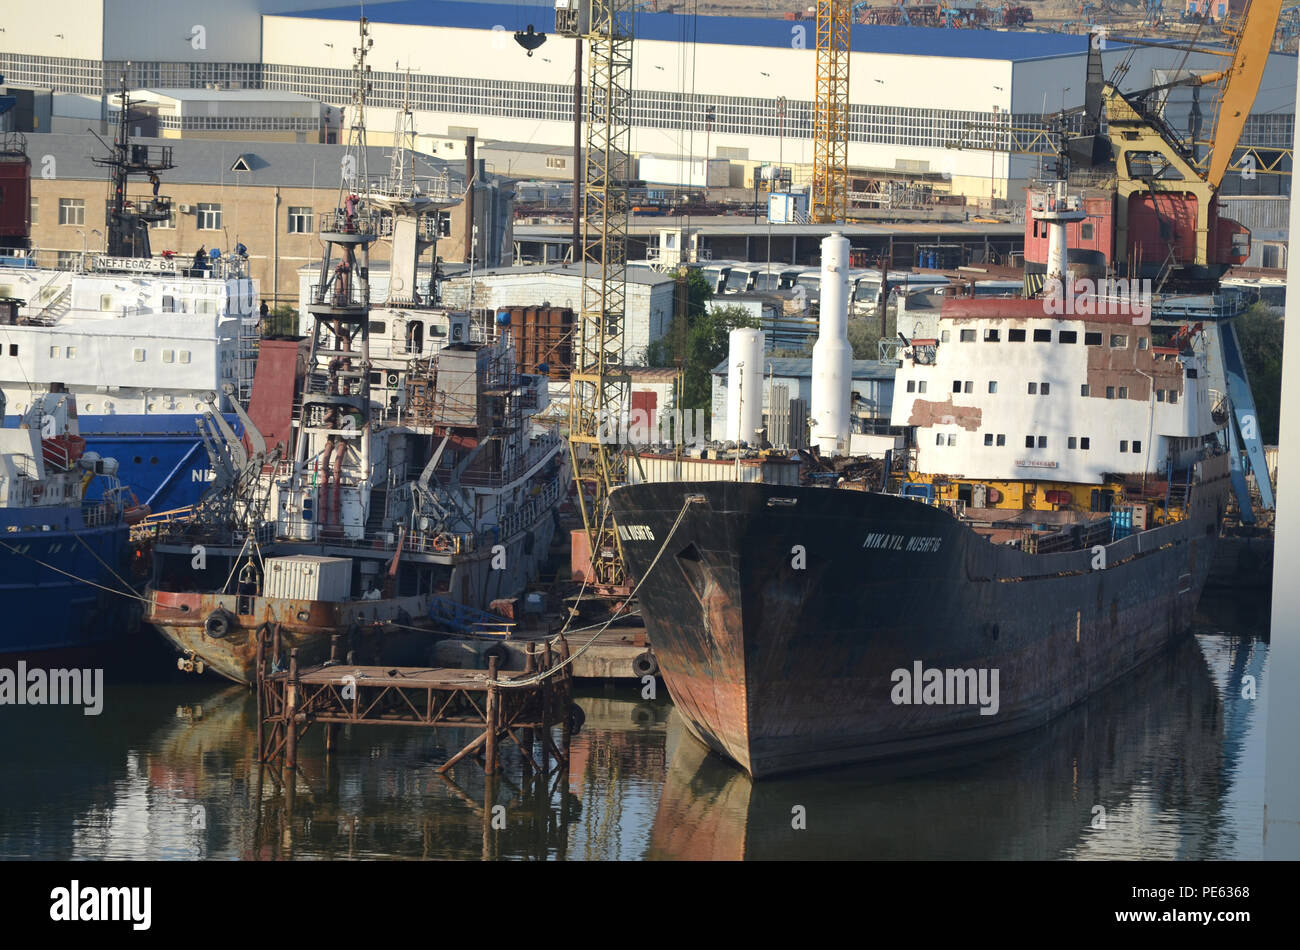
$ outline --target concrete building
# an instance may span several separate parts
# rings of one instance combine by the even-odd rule
[[[173,218],[150,231],[154,253],[170,250],[188,258],[202,245],[228,251],[241,242],[248,248],[251,276],[258,280],[264,297],[294,304],[298,298],[298,267],[319,260],[321,249],[316,233],[319,213],[337,207],[343,146],[334,145],[178,139],[141,139],[138,144],[171,145],[175,168],[162,174],[161,194],[172,198]],[[28,151],[32,166],[32,239],[49,263],[74,268],[82,253],[103,249],[108,185],[105,171],[87,157],[103,153],[103,147],[90,135],[50,134],[28,137]],[[512,251],[512,192],[493,176],[476,182],[476,215],[480,236],[479,257],[489,263],[510,263]],[[438,243],[438,255],[445,260],[463,260],[465,249],[465,203],[450,208],[447,236]],[[465,189],[462,166],[417,156],[417,176],[447,175],[455,192]],[[390,150],[371,146],[367,160],[371,176],[387,171]],[[387,244],[381,240],[371,250],[376,263],[387,261]],[[148,183],[138,180],[139,197],[149,196]]]
[[[270,90],[180,89],[146,89],[129,91],[134,136],[157,136],[166,139],[199,139],[312,143],[326,142],[326,130],[330,127],[330,141],[338,142],[340,112],[307,96]],[[108,118],[111,124],[118,120],[118,103],[111,101]]]

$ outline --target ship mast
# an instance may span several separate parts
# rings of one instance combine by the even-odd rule
[[[157,194],[158,173],[174,168],[171,146],[132,145],[130,141],[130,107],[139,103],[128,98],[126,72],[121,75],[118,97],[118,124],[109,157],[92,158],[94,164],[109,168],[111,172],[106,228],[107,254],[112,257],[151,258],[148,225],[166,220],[171,216],[171,199]],[[131,196],[128,192],[131,175],[146,175],[153,188],[153,194],[146,196]]]

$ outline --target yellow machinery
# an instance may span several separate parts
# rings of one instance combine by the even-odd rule
[[[816,80],[814,118],[814,158],[810,218],[815,223],[844,222],[847,212],[850,39],[851,21],[849,0],[816,0]]]

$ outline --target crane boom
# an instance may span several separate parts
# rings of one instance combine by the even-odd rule
[[[1235,38],[1233,59],[1220,88],[1209,166],[1205,180],[1217,190],[1229,165],[1260,86],[1280,14],[1282,0],[1251,0]]]

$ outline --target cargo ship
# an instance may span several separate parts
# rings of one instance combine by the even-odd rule
[[[796,485],[737,480],[668,481],[623,486],[610,495],[613,512],[663,678],[691,733],[756,777],[942,749],[1037,728],[1156,655],[1186,632],[1209,569],[1230,485],[1230,466],[1211,398],[1204,347],[1193,328],[1164,341],[1153,335],[1149,305],[1137,298],[1079,298],[986,299],[949,297],[941,307],[933,337],[907,339],[899,354],[890,422],[911,434],[909,447],[892,460],[886,484]],[[821,331],[813,351],[812,440],[823,459],[849,454],[846,239],[834,234],[823,242]],[[1055,232],[1048,284],[1064,295],[1075,285],[1066,268],[1064,225],[1082,214],[1061,192],[1036,217]],[[762,396],[738,407],[737,433],[755,431]]]
[[[214,408],[205,418],[205,441],[216,478],[191,519],[170,525],[158,535],[145,617],[178,649],[182,669],[214,672],[245,685],[254,681],[258,642],[274,628],[283,651],[296,648],[303,665],[327,659],[335,636],[358,658],[427,662],[432,630],[450,602],[474,611],[517,596],[537,577],[556,528],[556,507],[569,484],[565,441],[533,422],[549,401],[546,376],[519,373],[507,327],[497,320],[474,321],[472,313],[441,307],[436,262],[439,213],[460,201],[445,178],[414,177],[407,147],[414,129],[398,130],[389,174],[372,178],[367,173],[364,120],[358,117],[336,209],[320,216],[322,260],[309,296],[307,339],[264,342],[247,412],[234,403],[246,437],[239,437]],[[371,308],[370,246],[384,234],[393,243],[387,297]],[[365,68],[358,66],[358,100],[364,117]],[[422,280],[421,258],[428,254],[430,279]]]
[[[132,505],[116,476],[117,462],[88,451],[79,430],[75,399],[56,384],[35,399],[16,428],[0,430],[0,609],[6,618],[0,641],[0,664],[18,656],[26,660],[88,655],[110,643],[139,613],[126,579],[129,525],[148,512]],[[93,483],[100,485],[95,500],[87,500],[87,488]]]

